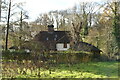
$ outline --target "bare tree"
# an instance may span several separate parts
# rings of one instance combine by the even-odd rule
[[[24,10],[19,6],[22,6],[23,5],[22,1],[21,3],[16,3],[11,5],[12,1],[10,0],[9,3],[8,10],[7,23],[6,33],[5,40],[6,38],[5,45],[5,50],[8,50],[8,40],[9,30],[10,28],[13,32],[12,27],[9,26],[13,24],[14,24],[20,21],[21,20],[21,24],[23,20],[27,17],[28,17],[28,16],[24,14],[25,16],[25,18],[23,18],[23,13],[21,11],[21,19],[18,20],[19,21],[14,21],[17,19],[13,18],[14,20],[12,22],[12,17],[15,17],[15,14],[19,14],[19,12],[15,12],[13,11],[14,9],[13,8],[17,9],[16,8],[23,10],[22,11]],[[22,26],[22,24],[19,25]],[[11,22],[10,20],[11,18]]]
[[[38,18],[37,18],[35,22],[40,24],[41,25],[48,26],[46,25],[53,24],[53,18],[52,20],[50,14],[44,13],[46,14],[40,14]]]
[[[71,24],[73,25],[71,33],[72,39],[74,43],[73,46],[76,46],[81,40],[82,42],[81,32],[82,26],[82,22],[78,23],[77,25],[73,23]]]
[[[2,4],[2,0],[0,0],[0,23],[1,21],[1,12]]]
[[[8,50],[8,40],[9,28],[9,24],[10,18],[11,6],[11,0],[10,0],[9,5],[8,15],[7,26],[6,37],[6,41],[5,50]]]

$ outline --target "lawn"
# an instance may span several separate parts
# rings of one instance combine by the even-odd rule
[[[18,65],[15,70],[16,70],[18,71],[14,71],[14,70],[11,66],[10,70],[6,71],[6,72],[10,71],[10,72],[12,76],[12,77],[17,78],[118,78],[118,66],[120,63],[116,62],[91,62],[87,63],[82,63],[69,65],[67,64],[58,64],[54,66],[50,66],[49,69],[41,68],[37,69],[39,68],[37,68],[33,70],[32,69],[32,74],[31,71],[29,68],[27,69],[25,74],[20,74],[20,68],[21,66],[18,67]],[[7,74],[5,74],[1,77],[5,78],[8,78]],[[39,70],[40,71],[40,75],[39,76],[35,73]],[[9,67],[6,66],[8,70]],[[5,72],[4,69],[5,69],[4,67],[3,72]],[[24,67],[23,67],[24,69],[26,68]],[[4,64],[3,65],[5,68]]]

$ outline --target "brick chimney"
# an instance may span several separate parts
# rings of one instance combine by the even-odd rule
[[[48,32],[53,33],[54,31],[54,25],[48,25]]]

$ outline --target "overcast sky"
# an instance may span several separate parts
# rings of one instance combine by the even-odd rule
[[[25,2],[25,10],[27,10],[29,14],[31,20],[37,18],[37,16],[41,13],[50,12],[48,11],[55,10],[64,10],[70,8],[71,8],[76,4],[80,2],[84,2],[82,1],[86,2],[84,1],[91,2],[95,2],[106,1],[104,0],[12,0],[14,1],[18,2],[16,1],[21,2]]]

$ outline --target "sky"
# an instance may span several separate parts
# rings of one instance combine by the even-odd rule
[[[106,1],[104,0],[14,0],[12,1],[21,2],[25,2],[25,4],[24,9],[28,11],[30,19],[31,20],[32,20],[36,19],[39,15],[40,13],[44,13],[48,12],[52,10],[64,10],[70,8],[71,8],[76,4],[80,2],[84,2],[82,1],[87,2],[97,2]]]
[[[69,8],[72,8],[77,1],[78,0],[26,0],[26,9],[28,9],[29,13],[32,13],[29,15],[36,17],[41,13],[45,13],[50,11],[53,10],[61,10]]]

